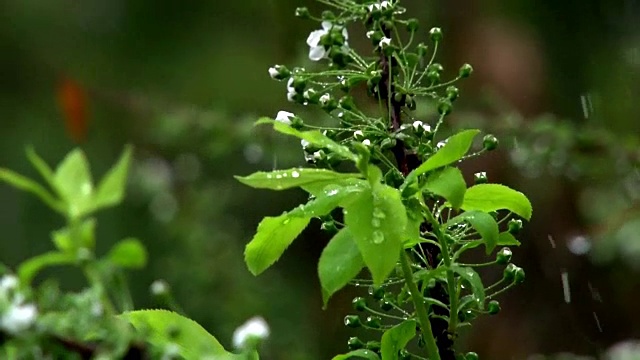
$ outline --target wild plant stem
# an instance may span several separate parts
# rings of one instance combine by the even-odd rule
[[[405,250],[403,249],[400,256],[401,264],[406,283],[409,288],[423,334],[423,338],[425,342],[428,358],[431,360],[441,360],[439,352],[431,326],[426,305],[422,296],[422,295],[413,279],[413,271],[411,270],[410,261]]]

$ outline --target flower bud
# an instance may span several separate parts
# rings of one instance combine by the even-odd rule
[[[443,34],[441,28],[437,27],[433,27],[430,31],[429,33],[430,35],[430,39],[434,42],[438,42],[442,40],[443,38]]]
[[[513,281],[515,277],[515,273],[518,268],[517,266],[512,263],[509,263],[503,272],[503,279],[507,281],[508,282]]]
[[[419,27],[419,22],[416,18],[412,18],[407,21],[407,31],[412,32],[416,32]]]
[[[430,71],[427,73],[427,77],[431,85],[432,84],[436,84],[440,82],[440,73],[439,73],[436,71]]]
[[[465,78],[469,77],[472,73],[473,71],[473,67],[469,64],[464,64],[459,70],[459,77],[461,78]]]
[[[455,86],[452,85],[452,86],[447,87],[446,92],[447,96],[450,101],[455,101],[459,96],[459,89]]]
[[[494,315],[498,313],[501,309],[498,301],[494,300],[491,300],[488,305],[488,312],[490,315]]]
[[[479,357],[477,353],[473,352],[469,352],[465,355],[464,360],[479,360]]]
[[[362,297],[357,297],[352,300],[352,304],[353,308],[357,311],[363,311],[366,309],[367,305],[366,300]]]
[[[483,141],[483,146],[485,150],[490,151],[495,150],[498,146],[499,142],[497,138],[493,135],[489,134],[484,136]]]
[[[365,323],[368,327],[372,328],[377,329],[381,327],[381,319],[379,316],[371,315],[366,318]]]
[[[381,343],[377,341],[368,341],[365,346],[365,348],[374,352],[379,352],[381,348]]]
[[[479,172],[474,174],[474,183],[477,184],[484,184],[488,182],[488,180],[486,172]]]
[[[351,337],[348,341],[347,345],[348,345],[349,350],[351,350],[351,351],[360,349],[364,348],[365,344],[365,343],[358,338],[356,337]]]
[[[419,57],[423,57],[426,56],[428,49],[426,45],[422,43],[421,43],[416,46],[416,52]]]
[[[310,13],[307,7],[297,7],[295,11],[295,16],[303,19],[307,19],[310,18]]]
[[[441,100],[438,105],[438,111],[440,115],[445,116],[451,113],[452,109],[453,106],[449,100]]]
[[[511,219],[508,224],[508,232],[513,235],[514,235],[518,234],[521,230],[523,226],[523,224],[522,220],[518,219]]]
[[[508,247],[504,247],[497,253],[496,258],[496,263],[502,265],[509,263],[512,257],[512,252]]]
[[[374,299],[379,300],[380,300],[384,297],[385,293],[385,290],[383,286],[370,286],[368,290],[369,295],[371,295]]]
[[[336,17],[334,13],[333,12],[329,10],[324,10],[326,11],[323,11],[321,16],[322,20],[334,20]]]
[[[357,328],[362,326],[362,324],[359,317],[356,315],[348,315],[344,318],[344,322],[345,326],[352,328]]]
[[[434,63],[430,65],[429,66],[427,69],[428,72],[434,71],[440,74],[440,72],[441,74],[444,70],[443,66],[439,63]]]
[[[285,66],[281,65],[274,65],[273,67],[269,68],[269,74],[271,78],[276,80],[281,81],[290,77],[291,73]]]
[[[514,282],[517,284],[520,284],[524,282],[525,278],[525,272],[522,268],[518,267],[515,272],[515,278]]]

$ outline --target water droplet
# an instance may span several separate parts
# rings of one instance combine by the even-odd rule
[[[283,226],[285,224],[287,224],[291,221],[289,220],[291,219],[287,218],[282,221]]]
[[[567,243],[568,248],[573,254],[578,255],[583,255],[589,252],[591,248],[591,243],[583,236],[579,235],[570,239]]]
[[[374,231],[373,234],[373,243],[376,244],[380,244],[385,241],[384,237],[384,234],[380,231]]]
[[[328,196],[333,196],[339,193],[338,189],[332,189],[334,190],[327,191],[325,194]]]
[[[374,208],[373,213],[373,217],[378,219],[382,219],[386,218],[386,215],[384,211],[380,208]]]
[[[283,176],[279,174],[277,174],[276,177],[276,179],[281,179]]]
[[[561,274],[561,278],[563,287],[564,299],[566,303],[570,303],[571,301],[571,296],[570,292],[569,281],[568,272],[563,270]]]
[[[381,223],[379,218],[374,217],[371,222],[371,225],[375,228],[376,228],[380,227]]]
[[[291,172],[291,176],[294,178],[298,178],[300,175],[300,173],[299,172],[294,170],[294,171]]]

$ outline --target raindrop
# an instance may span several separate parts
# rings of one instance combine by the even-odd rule
[[[291,176],[294,178],[298,178],[300,175],[301,174],[297,171],[295,170],[291,172]]]
[[[376,228],[380,227],[381,223],[380,219],[375,217],[374,217],[371,222],[371,225],[375,228]]]
[[[248,144],[244,149],[243,153],[246,160],[248,162],[251,164],[256,164],[261,161],[264,155],[264,151],[262,147],[260,145],[256,144]]]
[[[587,238],[581,235],[579,235],[572,238],[567,242],[567,246],[570,252],[576,255],[583,255],[589,252],[591,248],[591,243],[587,239]]]
[[[593,106],[590,94],[585,94],[580,96],[581,100],[582,107],[583,113],[585,119],[588,119],[590,114],[593,113]]]
[[[603,330],[600,323],[599,319],[595,311],[594,310],[593,315],[594,319],[596,323],[596,325],[599,331],[600,332],[601,332],[602,334]]]
[[[380,208],[374,208],[373,213],[373,217],[378,219],[382,219],[386,218],[386,215],[384,211]]]
[[[290,220],[291,219],[287,218],[283,220],[282,223],[284,225],[288,224],[290,221]]]
[[[556,244],[552,236],[549,233],[548,238],[548,239],[553,249],[557,248],[556,247]]]
[[[593,287],[591,283],[589,282],[588,281],[588,286],[594,300],[599,302],[603,302],[602,298],[597,288]]]
[[[384,234],[380,231],[374,231],[373,234],[373,243],[376,244],[381,244],[383,241],[384,243]]]
[[[561,277],[563,288],[564,299],[566,303],[570,303],[571,301],[571,297],[569,283],[569,279],[568,274],[566,270],[562,270],[561,275]]]

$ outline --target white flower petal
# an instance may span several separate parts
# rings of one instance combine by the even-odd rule
[[[287,97],[288,101],[293,102],[295,102],[295,96],[297,95],[296,92],[291,92],[291,91],[287,93]]]
[[[332,22],[328,21],[324,21],[321,23],[323,30],[324,28],[325,33],[329,31],[334,26]]]
[[[291,125],[291,118],[295,117],[296,116],[292,113],[285,111],[279,111],[276,116],[275,120],[278,122],[285,123],[283,124]]]
[[[21,305],[14,303],[5,312],[0,320],[0,327],[13,334],[23,331],[30,327],[35,321],[37,314],[37,308],[32,304]]]
[[[318,61],[326,57],[327,53],[324,47],[325,46],[312,46],[309,52],[309,56],[310,60],[314,61]]]
[[[270,333],[269,327],[265,320],[261,317],[255,317],[250,319],[241,326],[237,328],[234,332],[233,337],[233,343],[235,348],[241,349],[246,347],[247,341],[251,338],[262,340],[267,338]]]
[[[307,39],[307,44],[311,47],[319,46],[318,45],[322,37],[323,36],[329,32],[325,30],[315,30],[310,33]]]
[[[269,74],[271,78],[276,79],[277,76],[279,76],[279,72],[275,67],[271,67],[270,69],[269,67]]]
[[[17,287],[18,283],[18,279],[16,276],[12,275],[4,275],[0,280],[0,293],[3,293],[7,291],[12,290]]]

